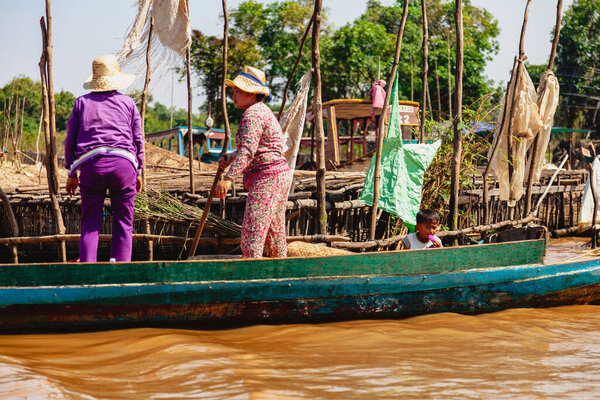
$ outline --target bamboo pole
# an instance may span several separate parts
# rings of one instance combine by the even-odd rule
[[[319,233],[323,234],[327,234],[326,192],[325,183],[325,174],[326,168],[325,157],[324,134],[322,111],[321,77],[320,62],[320,51],[319,44],[320,38],[321,20],[322,0],[315,0],[314,5],[312,36],[312,56],[313,78],[313,110],[315,130],[317,166],[316,175],[317,191],[318,209],[317,216]]]
[[[427,109],[428,79],[428,30],[427,7],[426,0],[421,0],[422,16],[422,29],[423,33],[422,48],[422,71],[421,75],[422,79],[422,90],[421,113],[421,118],[419,132],[419,142],[423,144],[424,140],[425,120]]]
[[[553,69],[554,62],[557,49],[558,42],[560,34],[561,26],[562,0],[558,0],[557,3],[556,19],[555,30],[555,34],[553,40],[550,57],[547,68],[551,70]]]
[[[224,18],[223,41],[223,72],[221,86],[221,90],[222,110],[224,121],[225,136],[223,141],[223,145],[221,150],[220,157],[226,156],[229,145],[230,131],[228,116],[227,112],[226,91],[225,81],[227,77],[228,57],[228,32],[229,18],[228,16],[226,0],[222,0],[222,5]],[[220,199],[220,216],[224,219],[226,218],[225,211],[225,198]],[[221,174],[217,171],[218,179],[221,179]],[[235,190],[235,185],[231,185],[234,192]]]
[[[403,12],[397,37],[394,60],[391,72],[387,82],[386,95],[382,111],[377,130],[377,150],[375,156],[374,180],[373,195],[373,203],[371,209],[369,234],[370,240],[374,240],[377,220],[379,195],[380,166],[381,160],[381,153],[384,139],[385,117],[387,113],[387,108],[390,101],[393,86],[397,71],[402,44],[402,40],[408,12],[408,0],[404,0]]]
[[[510,105],[511,104],[508,122],[508,129],[507,152],[509,176],[509,182],[512,182],[512,177],[514,169],[513,165],[514,161],[513,157],[511,144],[512,132],[512,126],[515,109],[514,105],[517,98],[518,94],[516,89],[520,74],[523,67],[523,62],[525,61],[524,46],[524,39],[528,18],[528,14],[531,0],[527,0],[520,37],[519,46],[519,53],[517,63],[517,67],[515,80],[513,90],[513,96]],[[519,162],[524,162],[524,160],[519,160]]]
[[[313,23],[314,17],[314,13],[307,25],[299,46],[299,52],[296,61],[290,74],[283,92],[283,96],[282,101],[278,115],[278,120],[281,120],[284,110],[285,105],[287,98],[287,94],[295,73],[300,62],[302,58],[303,50],[308,34],[310,31]]]
[[[145,144],[145,122],[146,104],[148,93],[148,88],[150,80],[151,72],[150,56],[152,36],[154,27],[154,17],[150,16],[150,26],[148,36],[148,40],[146,52],[146,72],[144,86],[141,98],[140,112],[142,123],[141,125],[142,129],[142,135]],[[146,192],[146,163],[144,163],[142,170],[142,190]],[[149,240],[148,243],[148,260],[152,261],[154,257],[153,248],[153,241]],[[150,223],[148,219],[145,219],[143,225],[145,235],[150,233]]]
[[[434,65],[436,82],[437,96],[437,101],[438,111],[437,115],[438,117],[438,121],[442,121],[442,111],[441,98],[441,94],[439,78],[438,69],[437,58],[438,57],[434,58]]]
[[[221,157],[226,156],[229,142],[230,131],[227,113],[226,102],[226,89],[225,82],[227,74],[228,42],[228,22],[229,22],[227,10],[226,0],[222,0],[222,5],[224,17],[224,31],[223,54],[223,73],[221,85],[222,106],[222,110],[224,118],[225,130],[225,136],[220,155]],[[195,234],[188,257],[192,257],[195,256],[198,244],[205,225],[206,220],[210,211],[210,207],[215,194],[217,185],[221,178],[223,171],[219,163],[219,166],[215,175],[207,201],[204,207],[202,216]]]
[[[456,0],[455,11],[456,39],[456,61],[455,84],[455,106],[456,114],[453,120],[453,131],[454,129],[452,166],[449,225],[451,231],[458,228],[458,206],[460,179],[460,172],[462,156],[462,96],[463,74],[463,55],[464,51],[463,24],[463,17],[462,0]]]
[[[451,69],[451,64],[450,41],[450,31],[448,28],[447,33],[447,65],[448,87],[448,97],[449,117],[452,121],[453,119],[452,100],[452,92]]]
[[[193,152],[194,154],[193,145],[193,134],[192,101],[191,73],[191,42],[186,51],[186,78],[188,98],[188,135],[189,157],[189,169],[190,191],[192,194],[195,193],[194,177],[193,170]],[[187,7],[188,17],[190,16],[189,9],[189,0],[186,1]]]
[[[409,53],[410,67],[410,74],[411,80],[410,78],[411,90],[411,101],[414,101],[414,73],[413,64],[412,53]]]
[[[502,134],[504,126],[506,121],[506,117],[508,112],[507,107],[507,100],[510,89],[514,82],[513,83],[512,77],[515,76],[515,72],[517,67],[517,60],[515,56],[511,77],[507,85],[505,100],[505,104],[502,118],[500,126],[498,128],[498,135],[496,136],[496,140],[493,146],[492,152],[488,160],[488,163],[484,171],[483,176],[483,190],[484,212],[484,221],[486,224],[489,223],[489,190],[487,182],[493,161],[498,149],[498,145],[500,140],[500,135]]]
[[[13,211],[9,200],[5,192],[4,192],[0,186],[0,198],[4,205],[6,215],[8,220],[11,227],[11,233],[13,237],[19,237],[19,230],[17,221]],[[18,249],[16,244],[12,244],[11,249],[14,263],[18,265]]]
[[[0,238],[0,245],[34,244],[60,242],[71,242],[80,240],[80,234],[58,234],[56,235],[51,235],[31,237],[18,237]],[[339,235],[307,235],[303,236],[291,236],[285,237],[288,243],[300,241],[314,243],[346,242],[350,241],[348,237]],[[149,234],[133,234],[132,239],[135,241],[155,241],[167,244],[185,244],[192,241],[194,238],[186,237],[172,236]],[[229,238],[211,237],[209,238],[201,238],[199,242],[203,244],[220,245],[218,244],[229,245],[235,245],[240,244],[240,237]],[[112,235],[108,234],[99,234],[99,241],[108,242],[112,241]]]
[[[591,164],[588,164],[589,175],[591,194],[592,192],[593,204],[592,227],[595,227],[596,223],[596,218],[598,206],[597,189],[595,183],[595,178],[593,169]],[[592,228],[591,245],[594,250],[597,246],[597,231]]]
[[[527,185],[525,200],[525,206],[524,210],[526,215],[531,211],[532,199],[532,191],[534,176],[537,169],[537,163],[535,157],[535,155],[539,146],[539,133],[535,139],[530,152],[530,167],[528,172]],[[557,46],[560,34],[561,20],[562,0],[558,0],[557,5],[557,9],[555,29],[555,34],[553,39],[552,46],[547,69],[552,70],[556,53]]]
[[[43,106],[44,116],[44,127],[46,143],[46,163],[48,186],[51,199],[56,232],[63,235],[66,231],[58,201],[58,191],[59,187],[58,178],[58,164],[56,155],[55,138],[55,121],[54,100],[52,78],[52,52],[51,19],[50,0],[46,0],[46,7],[47,21],[42,17],[40,21],[42,33],[43,49],[39,65],[41,73]],[[66,248],[63,242],[60,245],[60,256],[62,261],[66,262]]]

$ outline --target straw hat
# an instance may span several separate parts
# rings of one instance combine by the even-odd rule
[[[93,73],[84,83],[83,87],[94,92],[116,90],[121,90],[130,86],[135,79],[135,75],[121,72],[116,56],[108,54],[110,55],[103,55],[95,59],[92,65]]]
[[[248,66],[245,66],[242,72],[232,80],[226,79],[224,84],[230,87],[236,87],[241,90],[248,93],[263,94],[266,96],[270,97],[271,92],[267,84],[264,72],[256,68]]]

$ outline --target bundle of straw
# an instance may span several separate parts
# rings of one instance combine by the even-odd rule
[[[136,219],[146,219],[193,227],[197,225],[201,218],[203,211],[201,208],[183,203],[176,197],[165,191],[148,190],[137,194],[135,203],[134,214]],[[213,214],[209,213],[205,225],[205,230],[216,235],[226,237],[239,237],[241,234],[241,226],[233,222],[221,218]]]

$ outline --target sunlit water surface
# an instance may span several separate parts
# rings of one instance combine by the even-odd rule
[[[55,399],[148,399],[153,398],[302,399],[475,398],[503,399],[526,398],[600,398],[600,306],[572,306],[545,309],[517,309],[482,315],[437,314],[395,321],[360,321],[313,325],[258,326],[232,330],[212,331],[141,329],[70,334],[0,336],[0,398]],[[570,238],[552,241],[546,262],[568,261],[597,255],[584,245],[586,240]]]

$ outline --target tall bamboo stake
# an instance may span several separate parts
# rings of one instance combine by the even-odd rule
[[[226,0],[222,0],[222,5],[224,18],[223,49],[223,72],[221,86],[221,90],[222,110],[224,121],[225,136],[220,155],[221,157],[226,155],[227,153],[230,135],[230,130],[227,111],[226,90],[225,81],[227,77],[228,61],[228,29],[229,21]],[[226,219],[225,210],[225,198],[220,199],[220,217]],[[235,190],[235,189],[232,184],[232,189]],[[220,180],[220,174],[218,174]]]
[[[448,89],[448,101],[449,113],[449,117],[452,121],[453,118],[452,101],[452,90],[451,69],[451,65],[450,42],[450,31],[448,28],[447,33],[447,67]]]
[[[195,191],[193,169],[193,152],[194,154],[193,145],[193,135],[192,128],[193,130],[192,109],[192,98],[191,75],[191,42],[186,51],[186,77],[188,97],[188,135],[189,157],[189,165],[190,187],[190,191],[193,195]],[[189,0],[186,0],[187,6],[188,18],[190,14],[189,11]]]
[[[463,31],[463,21],[462,0],[456,0],[455,11],[456,39],[456,61],[455,84],[455,105],[456,115],[453,120],[454,135],[453,142],[453,151],[451,185],[450,208],[449,224],[450,230],[454,230],[458,228],[458,205],[460,169],[462,157],[462,95],[463,73],[463,56],[464,52]]]
[[[435,58],[434,59],[434,64],[436,83],[437,95],[437,99],[438,113],[437,111],[438,120],[442,120],[442,113],[441,98],[441,94],[439,78],[438,71],[437,57]]]
[[[422,51],[423,60],[422,61],[422,93],[421,110],[420,133],[419,141],[421,144],[424,140],[425,119],[427,110],[427,103],[426,105],[428,90],[428,82],[427,84],[428,74],[428,26],[427,13],[426,0],[421,0],[422,16],[422,28],[423,32]]]
[[[42,31],[43,50],[39,65],[41,73],[43,106],[44,114],[44,125],[46,144],[46,161],[47,177],[53,213],[55,221],[55,228],[58,234],[64,234],[66,231],[58,201],[58,191],[59,187],[58,178],[58,165],[56,153],[55,134],[55,118],[54,99],[52,77],[52,51],[51,18],[50,0],[46,0],[46,8],[47,24],[43,16],[40,22]],[[66,248],[64,243],[60,243],[60,256],[62,261],[66,263]]]
[[[325,158],[324,133],[322,114],[321,72],[320,71],[320,48],[319,50],[321,20],[322,0],[315,0],[314,5],[312,36],[312,56],[313,78],[313,110],[315,131],[316,147],[317,168],[316,172],[317,194],[318,207],[317,207],[319,234],[327,234],[326,194],[325,183],[325,173],[326,169]]]
[[[537,169],[537,163],[535,157],[535,155],[539,146],[539,133],[535,139],[530,152],[530,167],[528,172],[527,185],[525,200],[525,215],[527,215],[531,212],[533,183],[535,172]],[[558,0],[557,5],[557,9],[555,29],[555,35],[553,39],[552,46],[547,69],[552,70],[556,53],[556,50],[560,34],[561,20],[562,0]]]
[[[314,13],[307,25],[299,46],[299,52],[296,61],[292,70],[288,78],[285,88],[284,88],[282,101],[278,115],[278,120],[281,120],[284,110],[285,105],[287,98],[287,94],[295,73],[300,62],[302,57],[303,51],[304,46],[309,32],[312,26],[314,18]]]
[[[392,90],[397,71],[401,48],[403,35],[408,13],[408,4],[409,0],[404,0],[402,17],[397,37],[394,60],[391,72],[387,82],[386,95],[384,102],[384,106],[379,121],[377,131],[377,150],[375,156],[375,164],[373,186],[373,201],[370,218],[370,227],[369,234],[370,240],[374,240],[375,234],[378,210],[381,154],[384,138],[384,131],[387,108],[389,104]]]
[[[511,106],[508,121],[508,126],[507,155],[508,161],[509,181],[512,185],[514,167],[513,166],[514,161],[513,157],[511,144],[512,140],[512,127],[515,110],[514,104],[518,97],[517,86],[525,58],[524,47],[524,39],[528,18],[528,13],[531,0],[527,0],[521,32],[519,44],[519,51],[515,81],[513,85],[513,96],[510,104]],[[514,212],[514,207],[512,207],[511,213]],[[524,160],[518,160],[518,162],[524,162]]]
[[[142,91],[140,110],[142,125],[142,135],[145,144],[145,122],[146,104],[148,93],[148,88],[150,80],[151,72],[150,56],[152,36],[154,27],[154,17],[151,16],[150,21],[150,26],[148,36],[148,40],[146,52],[146,72],[143,93]],[[153,261],[153,241],[149,240],[147,244],[148,260]],[[146,163],[144,162],[142,170],[142,190],[146,191]],[[149,234],[150,232],[150,223],[148,219],[144,219],[144,233]]]
[[[223,73],[221,85],[222,109],[224,117],[225,129],[225,136],[220,156],[222,157],[227,154],[230,134],[230,130],[227,113],[226,104],[226,89],[225,82],[227,75],[228,45],[228,21],[229,23],[226,0],[222,0],[222,4],[224,19],[224,30],[223,53]],[[197,229],[189,252],[188,257],[192,257],[195,255],[206,220],[210,211],[210,207],[216,191],[216,187],[224,170],[219,165],[210,191]]]
[[[412,53],[409,53],[410,65],[410,75],[411,95],[411,101],[414,101],[414,75],[413,64]]]

